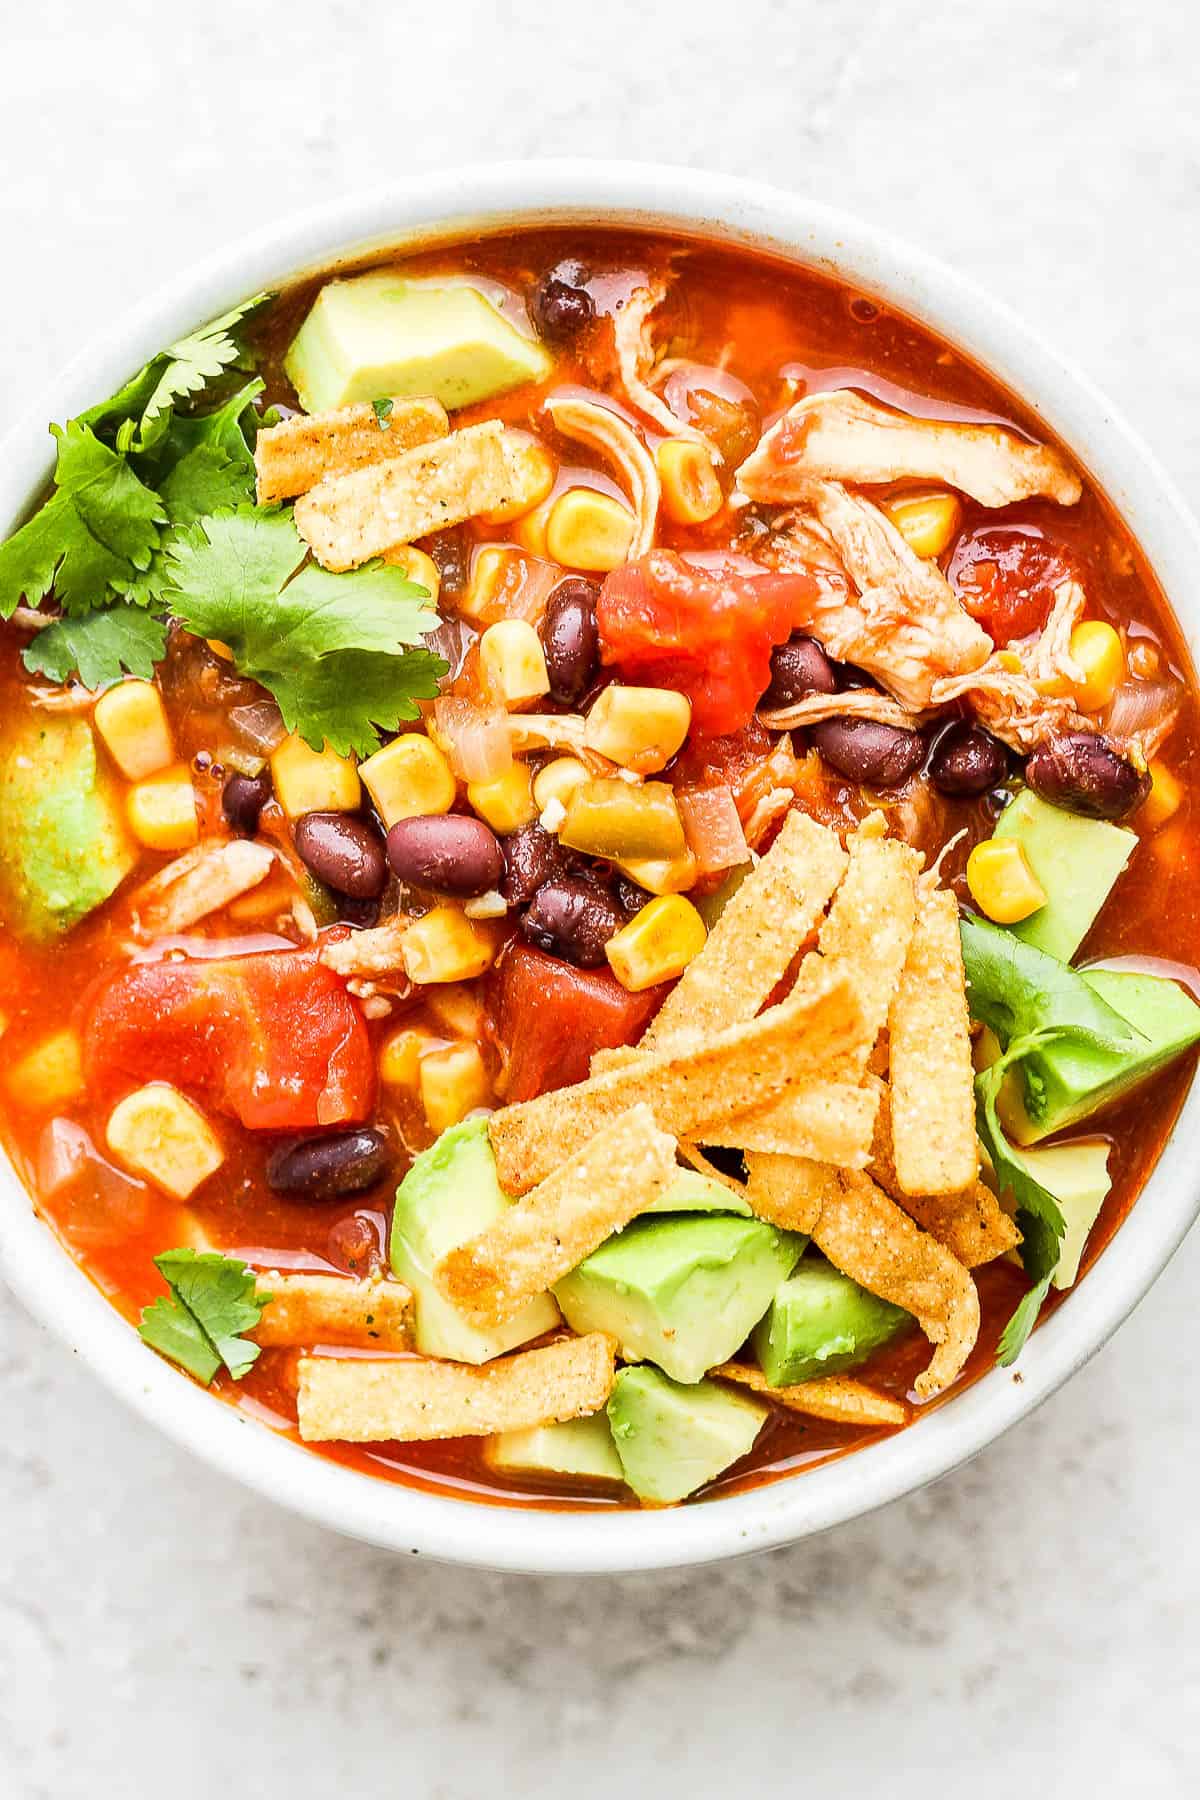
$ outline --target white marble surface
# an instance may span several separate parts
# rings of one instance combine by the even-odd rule
[[[400,1561],[327,1537],[257,1502],[150,1434],[0,1294],[0,1794],[7,1800],[102,1800],[160,1792],[181,1800],[266,1791],[282,1800],[397,1792],[438,1800],[724,1794],[859,1786],[901,1797],[922,1794],[1184,1797],[1200,1784],[1200,1557],[1192,1399],[1200,1374],[1194,1322],[1200,1246],[1194,1238],[1118,1340],[1041,1413],[939,1488],[815,1544],[714,1572],[585,1584],[483,1576]],[[623,152],[766,175],[888,222],[988,284],[1073,353],[1116,396],[1187,488],[1200,476],[1195,318],[1200,259],[1196,12],[1182,0],[841,0],[521,5],[504,0],[273,2],[49,1],[5,9],[0,155],[6,252],[0,299],[0,391],[6,408],[25,398],[84,335],[186,261],[261,219],[386,177],[480,156]]]

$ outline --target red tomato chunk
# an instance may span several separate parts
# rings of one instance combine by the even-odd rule
[[[524,944],[514,943],[505,951],[489,978],[488,1001],[489,1032],[501,1056],[501,1087],[507,1102],[523,1101],[587,1078],[592,1053],[637,1041],[668,992],[666,985],[637,993],[628,993],[607,970],[581,970]]]
[[[1007,525],[973,529],[958,540],[949,565],[947,577],[966,610],[979,622],[1000,648],[1043,629],[1052,606],[1055,587],[1078,574],[1068,550],[1031,530]]]

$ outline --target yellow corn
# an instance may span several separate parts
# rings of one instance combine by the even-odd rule
[[[553,487],[556,475],[555,461],[546,447],[538,438],[511,430],[504,434],[510,455],[519,462],[521,479],[517,485],[522,497],[508,501],[480,516],[485,524],[496,525],[520,519],[546,500]]]
[[[1069,649],[1070,656],[1084,672],[1084,680],[1072,683],[1072,690],[1077,704],[1083,712],[1097,712],[1103,710],[1111,701],[1126,672],[1125,654],[1120,636],[1109,623],[1097,620],[1085,620],[1076,626],[1071,634]]]
[[[482,1055],[475,1044],[460,1044],[431,1052],[421,1059],[419,1073],[420,1094],[428,1125],[435,1132],[439,1133],[458,1123],[470,1113],[491,1104],[492,1090]]]
[[[275,795],[287,816],[294,818],[311,811],[354,811],[361,803],[361,786],[357,769],[352,758],[342,756],[328,747],[316,752],[296,733],[283,741],[272,754],[270,760]]]
[[[234,653],[230,646],[222,640],[210,638],[205,640],[207,646],[212,653],[222,660],[230,663],[234,662]]]
[[[503,619],[517,611],[517,601],[530,572],[529,558],[512,546],[490,545],[477,552],[473,560],[467,588],[457,601],[456,610],[468,620],[480,624]]]
[[[553,799],[565,805],[576,788],[589,779],[588,769],[576,758],[561,756],[541,768],[533,778],[532,791],[539,812],[543,812]]]
[[[178,764],[134,784],[126,795],[126,815],[132,834],[147,848],[158,851],[174,851],[188,848],[198,842],[199,830],[195,794],[189,772],[185,765]]]
[[[483,973],[494,959],[497,947],[494,932],[467,919],[461,910],[447,903],[435,907],[408,928],[402,941],[406,972],[413,983],[421,985],[468,980]]]
[[[695,884],[699,873],[697,860],[689,849],[681,856],[669,858],[645,858],[615,857],[611,859],[619,870],[653,895],[666,895],[686,892]]]
[[[546,553],[551,560],[567,567],[599,572],[614,570],[626,560],[635,529],[635,521],[628,508],[608,494],[588,488],[573,488],[560,495],[554,503],[546,524]]]
[[[959,528],[962,516],[961,504],[956,495],[941,491],[924,494],[899,495],[884,503],[883,510],[917,556],[929,559],[937,558],[948,548]]]
[[[548,522],[556,502],[552,499],[547,499],[520,518],[515,524],[512,535],[516,543],[531,556],[543,560],[549,560],[547,537]]]
[[[432,557],[413,546],[401,546],[384,553],[383,559],[385,563],[402,569],[409,579],[428,590],[429,598],[428,604],[432,608],[437,607],[440,591],[440,572]]]
[[[411,817],[448,813],[455,800],[457,787],[447,759],[439,748],[420,732],[408,732],[397,737],[362,763],[358,771],[384,824],[389,828],[400,820]]]
[[[684,854],[688,845],[673,789],[668,784],[652,781],[634,785],[619,778],[604,778],[582,782],[570,794],[557,836],[563,845],[587,855],[607,857],[675,858]]]
[[[467,797],[474,811],[498,834],[505,835],[516,831],[536,818],[540,810],[533,795],[530,772],[527,765],[514,761],[505,774],[486,782],[468,783]]]
[[[426,1000],[427,1010],[448,1036],[465,1040],[476,1040],[482,1031],[484,1007],[477,988],[472,982],[443,984],[432,989]]]
[[[85,1087],[79,1039],[73,1030],[65,1028],[44,1039],[5,1071],[5,1084],[11,1099],[18,1106],[32,1110],[51,1110],[70,1101],[83,1092]]]
[[[1012,924],[1027,918],[1045,904],[1047,896],[1036,878],[1020,843],[1013,838],[992,839],[977,844],[968,857],[966,874],[968,887],[977,904],[986,916],[1000,924]]]
[[[668,438],[660,443],[654,455],[661,484],[662,507],[673,522],[683,525],[695,525],[712,519],[722,508],[724,497],[709,451],[705,446],[688,439]]]
[[[380,1050],[378,1062],[380,1080],[387,1086],[403,1088],[415,1092],[419,1085],[419,1068],[421,1059],[435,1041],[428,1033],[408,1026],[395,1031],[386,1039]]]
[[[647,903],[606,945],[607,959],[617,979],[628,991],[637,992],[679,976],[704,945],[707,933],[703,920],[691,902],[678,894],[659,896]]]
[[[107,1123],[106,1136],[109,1149],[128,1170],[149,1180],[175,1198],[183,1201],[224,1163],[222,1146],[203,1114],[175,1088],[164,1082],[153,1082],[131,1093],[116,1106]]]
[[[544,652],[536,628],[525,620],[512,618],[489,625],[479,640],[480,669],[484,682],[501,704],[510,709],[547,694],[550,686]]]
[[[648,775],[662,769],[681,748],[690,726],[691,706],[686,697],[670,689],[612,684],[600,692],[585,721],[585,744],[618,765]]]
[[[95,727],[122,773],[128,780],[138,780],[171,764],[175,756],[172,733],[160,695],[151,682],[131,679],[119,682],[101,695],[94,709]]]
[[[1161,760],[1154,758],[1149,763],[1151,785],[1147,797],[1136,816],[1136,822],[1149,831],[1155,831],[1175,815],[1182,803],[1184,792],[1181,782]]]

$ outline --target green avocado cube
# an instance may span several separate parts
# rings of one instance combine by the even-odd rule
[[[496,1434],[485,1442],[485,1457],[490,1466],[499,1474],[578,1478],[594,1482],[623,1483],[624,1474],[605,1412],[587,1417]]]
[[[729,1359],[740,1347],[803,1252],[806,1240],[751,1218],[716,1213],[639,1218],[603,1244],[556,1285],[555,1293],[567,1323],[578,1332],[603,1331],[617,1338],[624,1359],[652,1361],[680,1382],[697,1382],[711,1368]]]
[[[720,1181],[691,1168],[680,1168],[676,1177],[665,1191],[645,1209],[646,1214],[713,1213],[728,1213],[751,1218],[751,1208],[744,1198]]]
[[[713,1479],[749,1452],[770,1410],[764,1404],[713,1381],[679,1384],[652,1367],[645,1365],[619,1370],[607,1409],[613,1437],[627,1483],[641,1499],[662,1505],[680,1501]]]
[[[809,1255],[779,1288],[769,1309],[753,1333],[753,1346],[764,1375],[771,1387],[783,1387],[853,1367],[913,1323],[910,1313],[872,1294],[822,1260]]]
[[[538,343],[518,330],[478,289],[465,285],[442,286],[404,278],[391,271],[382,271],[327,283],[322,288],[287,353],[284,366],[305,411],[315,413],[384,397],[433,395],[449,409],[462,408],[547,376],[552,362]]]
[[[397,1191],[389,1250],[394,1273],[413,1290],[414,1344],[423,1354],[474,1364],[484,1363],[550,1330],[560,1322],[559,1311],[549,1293],[535,1297],[501,1327],[485,1331],[470,1324],[442,1294],[432,1278],[435,1267],[451,1251],[484,1230],[512,1203],[500,1187],[484,1118],[472,1118],[449,1129],[416,1158]]]
[[[1011,929],[1022,940],[1063,961],[1070,961],[1084,940],[1139,841],[1135,833],[1102,820],[1092,819],[1054,807],[1026,788],[1007,806],[995,829],[995,837],[1017,839],[1047,899],[1045,906]]]
[[[1092,1139],[1021,1151],[1021,1161],[1038,1182],[1058,1200],[1066,1226],[1051,1284],[1062,1291],[1074,1285],[1085,1244],[1111,1186],[1107,1165],[1110,1146],[1104,1140]]]

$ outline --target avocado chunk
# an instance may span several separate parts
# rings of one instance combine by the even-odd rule
[[[546,378],[552,362],[536,341],[520,333],[478,289],[464,285],[440,287],[383,271],[325,284],[286,354],[285,368],[305,411],[313,413],[380,398],[432,394],[449,409],[472,405],[528,382]]]
[[[1059,1255],[1052,1277],[1052,1286],[1063,1291],[1073,1285],[1077,1277],[1081,1258],[1088,1237],[1112,1184],[1107,1169],[1109,1145],[1101,1139],[1090,1139],[1023,1151],[1020,1159],[1033,1177],[1057,1199],[1067,1228],[1060,1242]]]
[[[1011,929],[1020,939],[1064,961],[1069,961],[1083,941],[1139,841],[1135,833],[1107,822],[1072,813],[1049,804],[1027,788],[1005,809],[995,829],[995,837],[1017,839],[1047,899],[1045,906]]]
[[[803,1252],[806,1240],[753,1219],[715,1214],[638,1219],[609,1239],[557,1284],[555,1293],[567,1322],[579,1333],[599,1330],[616,1337],[625,1360],[649,1360],[681,1382],[694,1382],[738,1350]]]
[[[487,1228],[511,1203],[499,1185],[485,1118],[475,1118],[450,1128],[417,1157],[396,1193],[390,1248],[393,1271],[413,1290],[415,1347],[424,1354],[479,1365],[553,1328],[559,1321],[559,1312],[550,1294],[538,1295],[502,1326],[486,1332],[470,1325],[435,1285],[432,1271],[447,1253]]]
[[[91,726],[79,717],[49,714],[24,725],[8,737],[0,756],[0,879],[8,921],[20,935],[46,942],[68,930],[111,895],[136,863],[138,851],[128,835],[116,789],[98,763]]]
[[[723,1183],[696,1170],[681,1167],[671,1185],[645,1210],[647,1214],[668,1213],[728,1213],[748,1217],[753,1216],[748,1202]]]
[[[627,1483],[641,1499],[662,1504],[674,1503],[695,1492],[749,1452],[770,1409],[741,1393],[709,1380],[683,1385],[646,1365],[619,1370],[607,1410],[614,1440]]]
[[[913,1323],[910,1313],[877,1297],[818,1257],[808,1256],[778,1290],[768,1311],[753,1333],[753,1346],[763,1373],[771,1387],[781,1387],[841,1371],[864,1361],[869,1355]]]
[[[591,1416],[497,1434],[485,1442],[485,1457],[491,1467],[501,1474],[571,1477],[597,1482],[619,1483],[625,1480],[606,1413],[602,1412]]]

